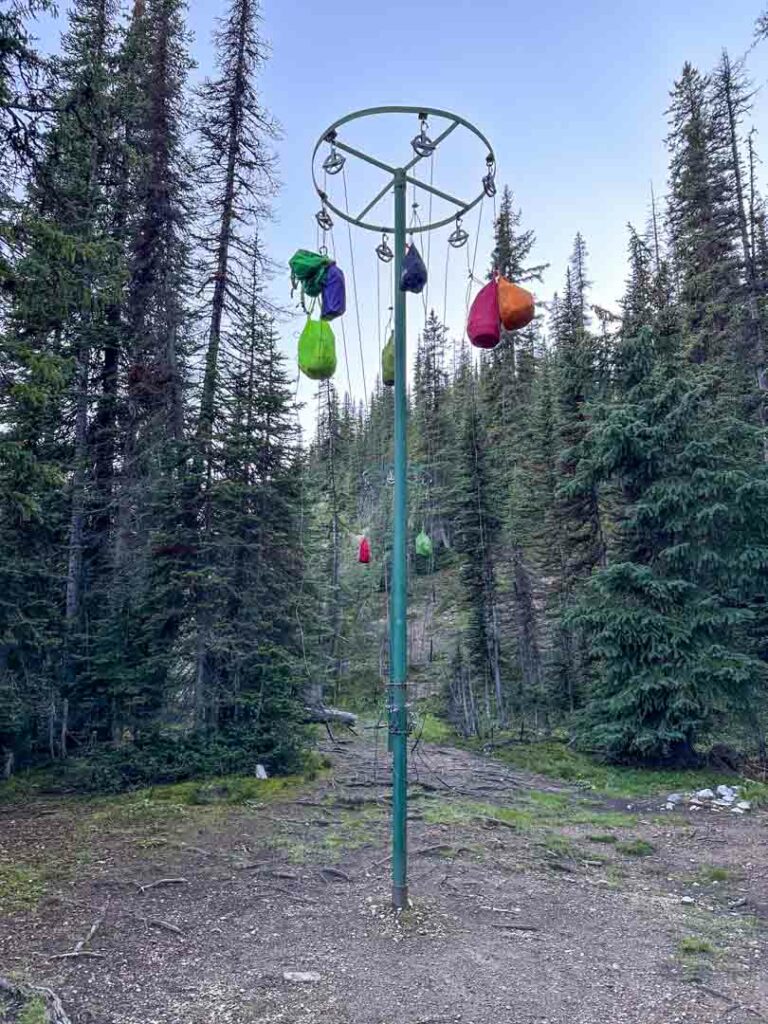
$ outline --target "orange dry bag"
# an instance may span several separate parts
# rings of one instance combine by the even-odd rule
[[[500,276],[498,280],[498,303],[500,320],[506,330],[518,330],[528,325],[533,319],[535,315],[534,297],[531,293]]]

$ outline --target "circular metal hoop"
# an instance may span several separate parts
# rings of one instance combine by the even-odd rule
[[[495,166],[495,156],[489,141],[481,131],[465,119],[453,113],[436,108],[405,106],[383,106],[360,110],[342,117],[327,128],[318,139],[313,151],[311,161],[312,178],[315,189],[327,208],[343,220],[364,229],[378,233],[395,233],[394,225],[371,223],[350,215],[332,203],[324,190],[319,184],[315,164],[318,152],[323,144],[338,144],[337,135],[339,128],[355,120],[383,114],[413,114],[421,117],[432,116],[454,122],[450,131],[459,126],[467,130],[483,143],[487,150],[486,164]],[[486,188],[482,187],[474,199],[445,218],[434,222],[409,229],[409,233],[422,233],[448,225],[474,208],[486,195]],[[418,155],[404,167],[392,168],[366,155],[364,159],[387,172],[409,170],[423,158]]]

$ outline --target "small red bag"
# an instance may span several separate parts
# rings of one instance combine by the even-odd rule
[[[370,564],[370,546],[367,538],[363,537],[361,540],[359,548],[359,563],[366,564]]]
[[[467,332],[470,341],[473,346],[484,349],[493,349],[499,342],[501,338],[498,299],[498,285],[495,279],[481,289],[474,301],[470,310],[467,327]]]

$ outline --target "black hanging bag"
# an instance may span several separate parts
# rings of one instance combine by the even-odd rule
[[[410,292],[418,295],[422,292],[427,282],[427,269],[414,243],[410,243],[404,258],[399,286],[401,291]]]

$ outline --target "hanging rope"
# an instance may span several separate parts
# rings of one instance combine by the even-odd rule
[[[353,290],[355,307],[359,350],[364,392],[364,406],[367,414],[368,408],[368,395],[362,339],[362,333],[359,306],[354,253],[350,224],[347,220],[347,228],[350,257],[350,263],[352,271]],[[343,183],[345,202],[345,211],[349,217],[349,209],[346,168],[342,167],[341,171]]]
[[[349,395],[351,400],[353,394],[347,346],[346,334],[344,317],[343,316],[338,319],[341,327],[343,349]],[[336,249],[334,233],[332,228],[330,232],[332,258],[336,261]]]

